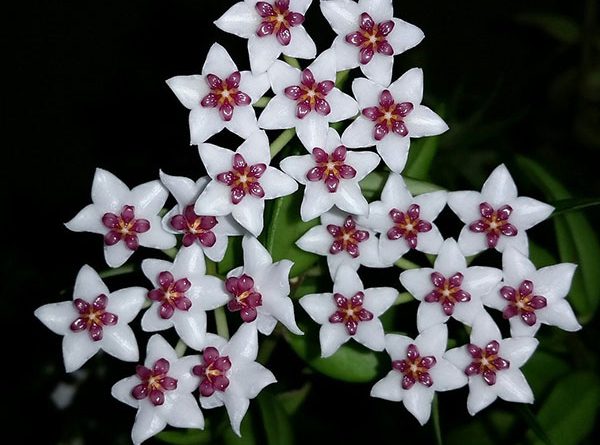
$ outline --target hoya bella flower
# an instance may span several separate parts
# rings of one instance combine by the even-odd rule
[[[323,214],[320,219],[321,224],[312,228],[296,241],[297,246],[303,250],[327,257],[327,261],[331,277],[334,277],[338,268],[343,264],[351,266],[353,270],[357,270],[361,264],[368,267],[384,267],[379,257],[378,242],[374,232],[362,226],[358,225],[354,216],[335,211],[331,211]]]
[[[216,262],[221,261],[226,251],[228,243],[228,236],[235,236],[242,235],[243,230],[231,216],[221,216],[199,215],[195,213],[194,208],[195,202],[210,180],[206,175],[195,182],[188,178],[168,175],[160,171],[161,181],[176,199],[177,205],[163,217],[162,223],[165,230],[174,234],[183,234],[182,244],[184,248],[194,245],[199,245],[209,259]]]
[[[510,402],[533,403],[534,397],[531,389],[520,369],[534,352],[538,344],[536,339],[528,337],[521,337],[502,339],[499,329],[489,315],[484,312],[474,321],[470,337],[470,344],[449,350],[445,355],[447,359],[464,372],[468,376],[469,384],[469,395],[467,401],[467,407],[470,414],[474,415],[494,402],[497,397]]]
[[[482,299],[485,305],[501,311],[505,319],[509,319],[510,323],[512,336],[534,336],[542,324],[552,325],[571,332],[581,329],[573,311],[566,299],[576,267],[576,264],[564,263],[546,267],[537,270],[531,261],[516,249],[509,247],[503,252],[503,282]]]
[[[142,318],[142,328],[146,331],[154,332],[174,327],[180,337],[188,345],[198,350],[203,348],[207,328],[206,311],[225,305],[229,299],[224,287],[224,283],[216,277],[205,275],[205,264],[204,255],[200,247],[195,245],[179,251],[173,263],[167,261],[155,259],[147,259],[142,262],[142,269],[147,278],[152,282],[153,288],[146,296],[153,302]]]
[[[359,184],[379,163],[380,159],[376,154],[369,152],[348,152],[342,144],[338,133],[333,129],[329,129],[327,139],[322,147],[313,147],[311,155],[291,156],[281,161],[281,169],[306,187],[300,211],[301,217],[304,221],[311,220],[331,209],[334,205],[341,210],[355,214],[366,214],[369,209],[368,204],[361,191]]]
[[[292,332],[298,335],[302,335],[302,331],[298,327],[295,320],[293,303],[290,298],[289,273],[294,262],[285,259],[274,263],[270,254],[255,237],[244,236],[242,242],[244,265],[229,272],[225,285],[229,295],[228,309],[233,312],[239,312],[242,319],[245,323],[250,323],[256,320],[256,326],[261,333],[268,335],[273,331],[278,320]]]
[[[254,73],[264,73],[282,53],[290,57],[306,59],[313,59],[317,53],[315,44],[302,25],[305,19],[304,15],[312,2],[312,0],[271,0],[267,1],[245,0],[235,4],[214,23],[218,28],[248,40],[248,49],[251,68]]]
[[[414,340],[406,336],[391,334],[385,335],[385,348],[392,361],[392,368],[385,377],[377,382],[371,390],[371,396],[392,401],[402,401],[407,410],[423,425],[428,421],[431,411],[431,406],[435,392],[447,391],[459,388],[467,384],[467,378],[464,373],[443,357],[446,350],[448,333],[446,325],[435,325],[420,333]]]
[[[266,129],[277,129],[296,128],[297,135],[307,150],[311,150],[324,142],[327,135],[328,123],[337,122],[354,117],[359,111],[355,100],[335,87],[336,74],[335,61],[333,50],[327,50],[320,54],[303,72],[281,61],[276,61],[269,70],[269,79],[275,95],[261,114],[258,122],[260,127]]]
[[[269,87],[268,79],[266,74],[253,74],[248,71],[240,72],[228,53],[221,45],[215,42],[210,49],[203,67],[201,75],[177,76],[166,81],[168,85],[185,107],[191,110],[189,117],[191,144],[199,144],[225,128],[245,139],[258,128],[256,115],[252,105],[262,97]]]
[[[156,334],[151,337],[148,343],[146,359],[143,365],[137,366],[135,375],[123,379],[112,386],[111,394],[118,400],[138,410],[135,419],[131,435],[133,443],[137,445],[163,430],[167,424],[178,428],[204,428],[204,417],[192,393],[198,386],[198,378],[192,374],[192,368],[199,363],[197,356],[189,356],[178,358],[176,352],[160,335]]]
[[[390,83],[393,65],[393,56],[401,53],[417,45],[424,37],[423,32],[417,27],[402,20],[393,17],[393,9],[392,0],[359,0],[358,3],[350,0],[322,0],[320,4],[322,12],[338,36],[332,44],[335,50],[337,71],[360,67],[364,75],[379,84],[386,85]]]
[[[168,196],[168,192],[158,180],[142,184],[130,190],[124,183],[110,172],[98,168],[95,173],[92,188],[92,203],[84,208],[71,220],[64,225],[72,231],[97,233],[104,235],[104,253],[107,264],[111,267],[118,267],[124,264],[127,260],[140,245],[160,249],[167,249],[175,246],[177,238],[163,229],[159,213],[162,209]]]
[[[240,436],[240,424],[249,407],[249,401],[257,396],[264,387],[276,382],[274,374],[256,361],[258,350],[258,333],[253,325],[242,324],[229,341],[216,335],[209,334],[210,341],[204,350],[201,363],[193,368],[193,373],[201,378],[199,386],[201,406],[205,409],[209,409],[225,405],[233,431]]]
[[[489,248],[503,252],[506,247],[511,246],[524,254],[528,254],[528,239],[525,231],[549,217],[555,208],[549,205],[528,197],[518,197],[516,186],[507,168],[502,163],[491,174],[483,185],[481,193],[473,191],[461,191],[449,193],[448,202],[450,207],[465,224],[460,234],[458,242],[461,249],[468,257]]]
[[[194,209],[197,214],[222,216],[231,214],[235,220],[253,235],[258,236],[262,231],[264,223],[263,216],[265,200],[272,199],[287,195],[296,191],[298,187],[297,183],[291,178],[275,168],[268,166],[270,162],[269,142],[265,132],[256,130],[235,152],[210,144],[200,144],[199,152],[206,169],[212,180],[206,187],[197,200]]]
[[[481,266],[467,267],[466,259],[460,250],[455,240],[450,238],[444,241],[440,249],[433,268],[425,268],[406,270],[400,274],[400,280],[402,284],[417,300],[421,301],[417,313],[417,326],[420,331],[439,323],[444,323],[451,317],[470,326],[484,311],[481,300],[486,295],[502,280],[502,273],[499,269]]]
[[[382,324],[378,317],[393,305],[398,294],[395,289],[387,287],[365,289],[363,284],[355,270],[349,266],[344,265],[339,267],[335,275],[333,287],[333,293],[311,294],[300,298],[300,304],[315,322],[321,324],[320,332],[321,356],[326,357],[333,355],[339,348],[343,344],[352,338],[366,347],[373,350],[380,351],[384,348],[384,332]]]
[[[348,148],[375,146],[378,152],[391,170],[397,173],[401,173],[405,166],[410,145],[410,138],[415,138],[438,135],[448,130],[448,126],[437,114],[427,107],[421,104],[423,92],[423,71],[419,68],[413,68],[405,73],[388,87],[382,86],[364,78],[355,79],[352,85],[352,90],[359,104],[361,115],[343,132],[342,141]]]
[[[64,336],[62,345],[65,368],[68,373],[78,369],[101,349],[119,359],[126,361],[137,361],[139,354],[138,347],[133,331],[128,325],[140,311],[144,302],[146,289],[139,287],[126,288],[111,293],[94,269],[85,264],[79,271],[74,285],[73,301],[48,304],[40,307],[35,312],[35,316],[51,330],[60,335]]]
[[[437,254],[442,244],[443,239],[438,228],[433,222],[446,205],[447,193],[443,191],[430,192],[413,197],[407,188],[405,182],[399,174],[390,173],[382,192],[381,200],[369,204],[368,217],[359,217],[359,222],[381,234],[379,240],[379,247],[381,259],[385,264],[391,265],[410,250],[414,249],[430,254]]]

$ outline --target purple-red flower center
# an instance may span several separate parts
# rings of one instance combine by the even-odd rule
[[[254,289],[254,282],[253,278],[245,274],[238,277],[229,277],[226,281],[225,285],[228,292],[232,294],[233,298],[227,304],[228,309],[232,312],[240,311],[240,315],[243,321],[248,323],[254,321],[257,316],[257,307],[262,306],[262,295]]]
[[[203,364],[194,366],[192,370],[193,374],[200,377],[201,381],[199,386],[200,394],[205,397],[210,397],[216,391],[224,392],[228,387],[230,382],[226,374],[231,367],[231,362],[228,356],[221,356],[216,348],[212,347],[206,347],[203,352]]]
[[[103,215],[102,220],[103,225],[110,230],[104,237],[104,244],[111,246],[123,240],[128,248],[134,251],[138,249],[139,245],[138,234],[147,232],[150,228],[150,222],[145,219],[136,219],[135,216],[134,206],[126,205],[122,208],[120,215],[108,212]]]
[[[289,10],[289,0],[276,0],[273,4],[263,1],[257,2],[255,7],[262,20],[256,32],[257,36],[264,37],[275,34],[278,41],[281,45],[285,46],[289,45],[292,36],[289,28],[301,25],[305,19],[303,14]]]
[[[350,335],[355,335],[360,322],[368,321],[373,319],[374,315],[369,311],[363,307],[364,297],[364,292],[357,292],[354,296],[348,298],[336,292],[333,296],[334,301],[338,309],[329,318],[330,323],[342,323],[345,325],[347,333]]]
[[[352,216],[348,216],[345,220],[343,226],[338,226],[331,224],[327,225],[327,230],[335,240],[330,247],[329,252],[335,255],[345,250],[352,258],[356,258],[360,256],[359,244],[369,238],[369,234],[367,231],[358,229]]]
[[[321,115],[326,116],[331,113],[331,108],[326,98],[336,84],[331,80],[326,80],[319,82],[316,81],[311,70],[307,68],[302,71],[301,78],[301,84],[289,86],[284,90],[284,94],[290,99],[296,102],[296,115],[299,119],[303,119],[313,110]]]
[[[414,105],[410,102],[406,102],[396,103],[389,90],[383,90],[379,99],[379,106],[369,107],[362,110],[362,115],[375,123],[373,132],[373,136],[377,141],[381,140],[391,132],[395,133],[399,136],[404,137],[408,135],[409,131],[403,119],[414,109]]]
[[[118,320],[118,315],[106,311],[106,307],[108,302],[108,297],[101,293],[91,304],[79,298],[73,300],[73,304],[80,316],[72,322],[70,326],[71,331],[76,332],[81,332],[88,329],[90,338],[94,341],[100,341],[103,337],[103,326],[112,326],[117,324]]]
[[[206,80],[210,88],[210,93],[205,96],[200,102],[202,107],[209,108],[218,108],[220,116],[223,121],[230,121],[233,116],[235,106],[246,106],[251,103],[251,99],[249,95],[239,89],[241,77],[241,72],[235,71],[224,80],[213,74],[207,74]]]
[[[387,37],[392,31],[395,23],[391,20],[379,23],[376,23],[370,15],[365,12],[360,15],[359,20],[359,30],[346,35],[346,42],[359,48],[359,60],[361,64],[368,64],[376,53],[387,56],[392,56],[394,53],[394,49],[388,41]]]
[[[232,170],[218,174],[216,178],[218,181],[225,184],[231,188],[231,202],[236,205],[248,194],[258,198],[262,198],[266,195],[259,181],[259,180],[267,168],[266,164],[260,163],[252,165],[248,165],[242,155],[235,152],[232,163]]]
[[[350,179],[356,177],[356,171],[352,166],[345,164],[346,155],[347,151],[345,146],[341,145],[335,149],[331,155],[327,154],[323,149],[316,147],[313,150],[312,155],[316,165],[307,172],[306,177],[309,181],[315,182],[323,180],[329,192],[334,193],[337,191],[340,179]]]
[[[427,387],[431,387],[434,383],[429,371],[436,363],[436,358],[433,356],[429,356],[421,357],[419,352],[417,346],[413,344],[409,344],[407,348],[407,357],[402,360],[396,360],[392,361],[392,368],[403,374],[402,381],[402,388],[406,390],[410,389],[417,382],[418,382]]]
[[[467,344],[467,350],[473,359],[472,363],[465,369],[465,373],[467,376],[471,376],[480,374],[485,382],[492,387],[496,382],[496,372],[510,368],[510,362],[499,356],[500,345],[498,341],[494,340],[486,344],[485,348],[480,348],[473,344]]]
[[[165,358],[161,358],[155,362],[152,370],[139,364],[136,368],[136,375],[142,382],[133,388],[131,394],[136,400],[141,400],[147,397],[154,406],[161,406],[164,402],[164,392],[177,389],[177,379],[167,375],[171,364]]]
[[[509,286],[503,286],[499,292],[502,297],[509,302],[503,312],[503,316],[506,320],[519,314],[523,321],[529,326],[533,326],[537,322],[537,317],[534,311],[547,307],[547,301],[545,297],[534,294],[534,284],[529,280],[524,280],[517,289]]]
[[[148,298],[153,301],[161,303],[159,309],[159,314],[162,319],[170,319],[173,315],[176,309],[183,311],[188,311],[193,304],[184,294],[191,288],[192,284],[186,277],[176,280],[170,271],[164,271],[159,274],[158,278],[159,288],[153,290],[148,293]]]
[[[452,316],[456,304],[471,301],[471,295],[462,289],[461,286],[464,278],[462,273],[458,272],[446,279],[440,272],[433,272],[431,275],[431,280],[435,288],[430,293],[425,296],[424,301],[428,303],[440,303],[445,315]]]
[[[432,229],[432,224],[427,221],[420,218],[420,206],[416,204],[411,204],[405,213],[393,207],[389,212],[389,215],[394,224],[387,232],[388,239],[393,240],[404,238],[410,249],[415,249],[417,246],[418,234],[428,232]]]
[[[473,232],[486,234],[488,248],[495,248],[501,235],[512,237],[518,235],[518,229],[508,221],[513,210],[511,206],[507,205],[502,206],[496,210],[487,202],[482,202],[480,206],[481,219],[474,222],[469,225],[469,229]]]
[[[203,216],[197,215],[194,211],[194,205],[187,205],[183,214],[174,215],[170,220],[171,227],[176,230],[184,233],[182,243],[184,247],[189,247],[196,239],[202,246],[211,247],[216,243],[216,236],[212,230],[218,223],[217,217],[211,216]]]

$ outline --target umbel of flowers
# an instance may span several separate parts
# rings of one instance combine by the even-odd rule
[[[331,356],[350,338],[373,351],[385,351],[390,356],[389,373],[373,386],[371,396],[400,402],[423,424],[429,420],[434,393],[469,386],[467,409],[472,416],[499,397],[507,401],[533,403],[533,394],[520,369],[538,346],[534,336],[542,323],[573,331],[581,329],[566,299],[576,265],[560,264],[536,270],[528,257],[527,230],[549,217],[554,208],[531,198],[518,196],[516,185],[504,164],[494,170],[479,191],[440,191],[412,196],[402,177],[412,138],[437,135],[449,129],[444,120],[422,103],[424,79],[422,70],[414,67],[392,82],[393,57],[418,44],[424,35],[419,28],[395,17],[391,0],[322,0],[319,6],[337,37],[320,56],[306,28],[305,14],[312,0],[242,1],[235,4],[214,23],[221,29],[247,39],[251,71],[240,71],[224,47],[216,43],[210,48],[200,74],[172,77],[166,83],[188,110],[190,138],[208,175],[195,180],[160,172],[160,178],[131,189],[113,174],[98,168],[92,182],[91,202],[65,225],[70,231],[100,233],[108,267],[120,267],[141,247],[158,248],[158,257],[141,262],[147,286],[111,291],[92,267],[84,265],[76,278],[72,301],[46,304],[34,313],[52,331],[62,336],[65,371],[75,372],[100,349],[121,360],[139,362],[139,346],[131,326],[150,332],[174,330],[181,340],[176,349],[157,333],[147,343],[145,359],[111,389],[114,397],[138,410],[131,437],[137,445],[167,427],[204,428],[204,411],[224,405],[236,434],[251,401],[266,386],[276,383],[276,377],[256,360],[261,336],[271,335],[279,322],[294,335],[303,335],[296,322],[289,279],[294,258],[275,261],[257,238],[265,228],[265,202],[298,192],[298,183],[305,188],[297,218],[321,221],[296,240],[300,248],[326,257],[333,287],[301,298],[299,304],[320,327],[319,338],[323,357]],[[388,287],[364,288],[358,267],[390,267],[413,249],[435,256],[431,266],[402,271],[398,281],[419,303],[415,316],[418,334],[415,338],[385,332],[379,317],[394,304],[399,290]],[[243,236],[243,265],[219,276],[211,265],[224,259],[230,236]],[[358,183],[381,165],[391,170],[379,200],[368,203]],[[456,239],[443,235],[434,222],[447,203],[465,225]],[[302,155],[270,142],[264,130],[293,129],[307,153]],[[472,328],[469,343],[446,352],[450,317]],[[500,252],[502,269],[468,264],[466,257],[490,249]],[[239,147],[221,147],[205,142],[224,128],[245,139]],[[510,325],[511,337],[505,339],[484,307],[499,310]],[[359,67],[349,96],[335,80],[340,71]],[[239,327],[230,339],[222,323],[226,309]],[[207,331],[207,316],[214,311],[219,335]],[[177,204],[160,218],[170,192]],[[330,124],[349,121],[341,136]],[[290,57],[312,60],[301,70]],[[167,260],[162,252],[177,246],[176,253]],[[269,101],[259,117],[254,106]],[[284,154],[278,165],[272,158],[280,151]],[[145,306],[141,322],[135,319]]]

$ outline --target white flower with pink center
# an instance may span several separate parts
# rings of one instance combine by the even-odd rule
[[[471,325],[484,311],[481,299],[491,291],[502,280],[502,272],[498,269],[490,267],[478,266],[467,267],[467,263],[455,240],[450,238],[444,241],[440,249],[433,268],[410,269],[400,273],[400,282],[414,297],[421,302],[417,311],[417,328],[422,331],[436,324],[444,323],[451,317],[467,325]]]
[[[248,323],[256,322],[257,329],[265,335],[270,335],[279,321],[289,330],[295,334],[302,335],[302,331],[298,327],[295,320],[294,309],[290,296],[289,275],[293,262],[285,259],[274,263],[270,254],[255,237],[244,236],[242,242],[244,266],[233,269],[228,273],[225,285],[229,296],[228,309],[232,312],[239,313],[243,322]]]
[[[322,0],[320,4],[322,12],[337,35],[333,43],[336,56],[337,71],[360,67],[365,76],[379,84],[386,85],[390,83],[392,72],[394,56],[416,46],[424,37],[423,32],[417,27],[402,20],[393,17],[393,9],[392,0],[361,0],[357,3],[351,0]]]
[[[375,146],[385,163],[393,172],[401,173],[406,164],[411,138],[415,138],[438,135],[448,130],[447,124],[434,112],[429,108],[421,104],[423,93],[423,74],[421,68],[413,68],[405,73],[398,79],[387,87],[382,86],[364,78],[355,79],[352,85],[353,93],[359,104],[361,115],[343,132],[342,141],[346,146],[351,148]]]
[[[536,339],[528,337],[519,337],[503,339],[497,326],[489,315],[485,312],[474,321],[470,336],[470,344],[452,349],[445,354],[445,358],[451,362],[468,376],[469,384],[469,395],[467,401],[468,413],[474,415],[494,402],[497,397],[510,402],[533,403],[534,396],[530,387],[520,369],[527,361],[536,349],[538,343]]]
[[[266,1],[244,0],[235,4],[217,20],[214,23],[218,28],[248,40],[248,49],[251,68],[254,73],[264,73],[282,53],[290,57],[305,59],[313,59],[317,53],[315,44],[302,25],[305,19],[306,12],[313,0],[270,0]]]
[[[282,61],[276,61],[269,70],[269,79],[275,95],[269,102],[259,118],[258,124],[263,129],[280,129],[295,128],[299,139],[307,150],[311,150],[326,140],[329,123],[343,121],[356,115],[359,111],[355,100],[335,87],[336,74],[335,61],[333,50],[327,50],[322,53],[305,69],[301,71]]]
[[[139,287],[126,288],[111,293],[94,269],[85,264],[79,271],[75,283],[72,301],[48,304],[37,309],[34,314],[44,325],[57,334],[64,336],[62,346],[65,367],[67,372],[72,372],[78,369],[101,349],[120,360],[129,361],[137,361],[139,356],[138,346],[133,332],[128,324],[134,319],[141,309],[145,299],[146,289]]]
[[[123,379],[113,385],[111,392],[113,397],[137,410],[131,436],[133,443],[137,445],[160,432],[168,425],[179,428],[189,428],[204,429],[204,417],[192,393],[198,387],[198,378],[192,374],[192,369],[199,361],[197,356],[178,357],[174,349],[159,334],[152,336],[148,342],[146,359],[143,365],[137,365],[135,375]]]
[[[483,185],[481,192],[471,191],[460,191],[448,193],[448,205],[465,224],[458,239],[459,245],[464,254],[468,256],[476,254],[487,249],[495,249],[502,252],[510,245],[524,254],[528,256],[528,239],[525,231],[549,217],[554,210],[552,206],[531,198],[517,196],[517,188],[514,181],[505,165],[501,164],[490,175]]]
[[[576,331],[582,328],[578,322],[572,309],[566,299],[577,265],[569,263],[563,263],[542,268],[537,270],[532,262],[524,255],[515,249],[509,247],[504,251],[502,259],[503,265],[503,281],[490,293],[483,298],[483,303],[487,306],[502,311],[503,317],[509,320],[512,336],[534,336],[542,324],[553,325],[570,332]]]
[[[249,407],[250,400],[256,397],[264,387],[276,382],[273,373],[256,361],[258,350],[258,334],[254,326],[247,324],[242,324],[228,342],[222,337],[210,334],[208,345],[204,350],[201,363],[193,368],[193,373],[200,378],[199,390],[200,394],[200,404],[205,410],[225,405],[233,431],[240,437],[240,424]]]
[[[381,201],[376,201],[369,204],[368,217],[359,217],[358,222],[381,234],[379,240],[380,259],[386,264],[391,265],[412,249],[431,254],[437,254],[443,242],[442,234],[433,222],[446,205],[447,197],[447,192],[441,191],[426,193],[413,197],[401,176],[391,172],[381,194]]]
[[[68,229],[77,232],[90,232],[104,235],[104,254],[107,264],[111,267],[119,267],[124,264],[135,251],[141,246],[149,247],[163,250],[174,247],[176,243],[175,236],[165,231],[161,224],[161,219],[158,214],[162,209],[168,196],[168,192],[158,180],[142,184],[130,190],[124,183],[110,172],[98,168],[95,173],[92,188],[92,203],[84,208],[71,220],[65,224]]]
[[[340,210],[355,214],[366,214],[369,209],[368,204],[362,193],[359,184],[379,163],[380,159],[376,154],[369,152],[348,152],[346,147],[342,145],[339,135],[334,129],[329,129],[325,143],[313,148],[311,155],[291,156],[282,160],[280,165],[282,170],[306,187],[300,210],[302,220],[307,221],[317,217],[329,210],[335,205]]]
[[[189,120],[191,144],[199,144],[205,142],[208,138],[225,128],[245,139],[258,128],[255,111],[252,106],[255,102],[259,100],[269,88],[268,78],[265,73],[256,75],[248,71],[239,71],[229,54],[221,45],[215,42],[210,49],[203,67],[201,75],[177,76],[166,81],[168,85],[183,105],[190,110]]]
[[[335,274],[333,288],[333,293],[308,294],[300,299],[300,304],[313,320],[321,325],[319,334],[322,357],[328,357],[332,355],[345,343],[352,338],[369,349],[380,351],[384,349],[384,338],[385,334],[379,317],[394,304],[398,293],[394,288],[384,287],[365,289],[356,271],[349,266],[340,266]]]
[[[397,402],[402,401],[406,409],[423,425],[430,419],[431,407],[435,392],[454,390],[467,384],[467,378],[464,373],[443,357],[446,350],[448,333],[446,325],[435,325],[421,332],[414,340],[406,336],[390,334],[385,335],[385,348],[391,359],[392,368],[385,377],[377,382],[371,390],[371,396]]]
[[[146,294],[152,303],[142,318],[142,327],[145,331],[154,332],[174,327],[177,333],[188,346],[200,350],[204,345],[207,327],[206,311],[215,309],[226,304],[229,298],[225,291],[224,282],[213,276],[207,276],[203,251],[199,246],[195,245],[179,251],[173,263],[167,261],[155,259],[147,259],[142,262],[142,269],[147,278],[151,281],[153,288]]]
[[[202,177],[195,182],[188,178],[168,175],[161,171],[160,176],[162,184],[171,192],[178,204],[166,214],[162,220],[163,228],[167,231],[174,234],[183,234],[182,243],[183,248],[198,244],[209,259],[216,262],[221,261],[225,254],[228,244],[228,237],[243,235],[243,230],[231,216],[221,216],[199,215],[193,210],[196,201],[210,180],[208,176]]]
[[[200,215],[208,215],[223,216],[231,214],[236,221],[253,235],[258,236],[262,231],[264,225],[263,214],[266,200],[288,195],[296,191],[298,187],[297,183],[287,175],[269,165],[270,159],[269,142],[265,132],[257,130],[241,144],[235,152],[210,144],[200,144],[199,149],[200,156],[212,181],[208,184],[195,203],[194,211]]]
[[[330,274],[333,278],[338,268],[343,264],[351,266],[353,270],[357,270],[362,265],[369,267],[385,267],[380,259],[377,239],[375,233],[367,228],[357,224],[355,216],[333,210],[325,213],[320,218],[321,224],[310,229],[300,238],[296,242],[297,246],[303,250],[327,257],[327,261]]]

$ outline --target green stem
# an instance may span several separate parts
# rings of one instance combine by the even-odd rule
[[[178,248],[174,247],[170,249],[163,250],[163,254],[164,253],[172,259],[174,259],[176,256],[178,252]]]
[[[295,58],[284,55],[284,57],[283,57],[285,61],[286,62],[290,65],[298,69],[302,69],[301,68],[299,61]]]
[[[222,337],[228,340],[229,338],[229,330],[225,311],[223,306],[214,309],[214,314],[216,325],[217,334]]]
[[[421,267],[421,266],[404,258],[401,258],[393,264],[396,264],[394,265],[402,269],[408,270],[409,269],[416,269]]]
[[[401,292],[403,293],[399,293],[394,303],[394,305],[399,305],[411,302],[415,300],[411,294],[407,292]]]
[[[272,98],[267,96],[264,96],[258,100],[253,106],[256,108],[265,108],[269,102]]]
[[[266,365],[277,343],[279,336],[277,335],[272,335],[265,338],[261,344],[259,353],[257,359],[258,362],[264,365]]]
[[[433,423],[435,435],[436,443],[438,445],[443,445],[440,422],[439,410],[438,399],[436,394],[433,400],[433,408],[432,406],[433,412]]]
[[[285,130],[271,143],[270,148],[271,158],[274,158],[290,141],[294,137],[296,133],[295,128],[292,128]]]
[[[179,340],[177,344],[176,343],[175,351],[178,357],[182,357],[185,353],[187,349],[187,345],[182,341],[184,340]]]
[[[350,70],[345,70],[336,73],[336,81],[335,83],[337,88],[341,90],[347,81],[349,76]]]
[[[133,264],[129,264],[115,269],[111,269],[105,270],[100,272],[99,275],[101,278],[107,278],[111,277],[118,276],[134,272],[135,268]]]

